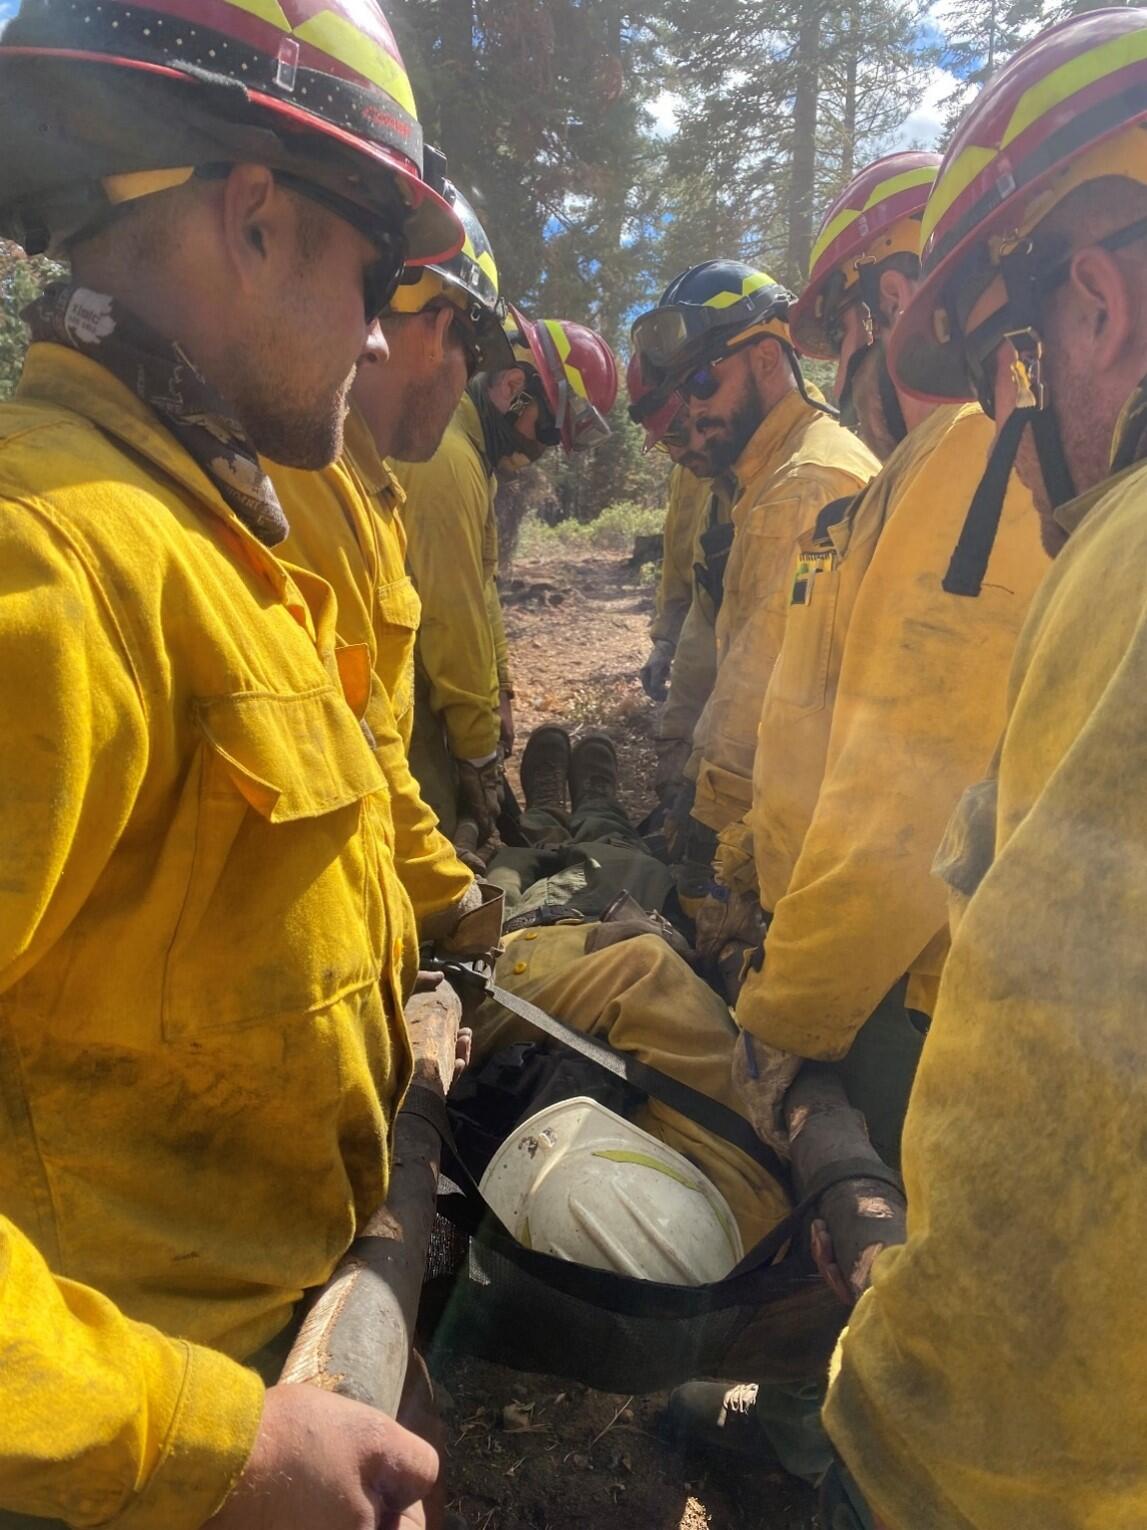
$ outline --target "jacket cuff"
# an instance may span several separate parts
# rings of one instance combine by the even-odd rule
[[[105,1530],[197,1530],[218,1511],[238,1481],[253,1448],[262,1417],[265,1387],[257,1374],[219,1352],[203,1346],[184,1345],[187,1357],[183,1384],[156,1469],[128,1506],[105,1526]]]

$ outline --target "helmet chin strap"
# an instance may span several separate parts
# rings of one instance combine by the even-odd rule
[[[898,394],[888,368],[883,339],[875,338],[870,344],[854,351],[848,362],[841,394],[839,415],[841,423],[855,431],[860,422],[853,395],[857,374],[865,361],[874,351],[878,392],[886,426],[892,438],[897,444],[905,438],[908,432]]]
[[[1043,377],[1043,341],[1039,326],[1039,276],[1030,244],[1004,259],[1002,268],[1008,299],[1007,315],[1016,326],[1005,331],[1002,338],[1011,342],[1015,355],[1013,375],[1017,391],[1017,405],[998,434],[970,506],[942,585],[946,592],[975,598],[980,594],[997,533],[1004,500],[1024,430],[1030,425],[1045,490],[1053,509],[1072,500],[1077,492],[1063,449],[1058,426]]]

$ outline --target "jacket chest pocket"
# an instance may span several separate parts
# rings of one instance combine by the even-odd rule
[[[377,593],[377,672],[389,696],[395,718],[400,721],[410,713],[414,703],[414,643],[421,616],[421,602],[411,579],[404,576],[398,580],[379,586]]]
[[[189,785],[194,827],[186,894],[164,968],[163,1031],[169,1041],[190,1041],[198,1035],[310,1015],[380,979],[386,933],[380,881],[383,874],[385,806],[378,767],[353,714],[333,687],[300,694],[240,694],[195,703],[195,719],[201,738]]]
[[[801,553],[794,571],[782,643],[771,682],[772,698],[795,713],[802,714],[822,709],[826,700],[840,582],[840,569],[836,553]]]

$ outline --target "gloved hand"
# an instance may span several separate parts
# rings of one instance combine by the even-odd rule
[[[501,951],[500,941],[504,914],[504,891],[488,882],[476,881],[457,906],[457,917],[451,929],[436,941],[436,954],[470,961],[481,959],[492,964]]]
[[[781,1109],[785,1094],[799,1071],[803,1061],[800,1057],[770,1046],[742,1031],[735,1045],[733,1054],[732,1081],[747,1114],[757,1134],[783,1158],[789,1157],[789,1140]]]
[[[656,762],[653,785],[658,799],[665,806],[678,795],[685,784],[684,771],[692,752],[691,740],[684,738],[657,738],[655,742]]]
[[[512,757],[515,737],[515,729],[513,707],[514,692],[507,687],[499,690],[499,709],[500,731],[499,741],[503,759]]]
[[[646,661],[639,672],[639,677],[645,693],[655,701],[663,701],[667,698],[669,678],[676,646],[665,639],[659,639],[654,642]]]
[[[470,816],[477,825],[479,845],[491,837],[500,808],[500,799],[503,777],[501,757],[496,753],[486,761],[466,760],[455,760],[459,778],[460,816]]]
[[[587,954],[638,936],[651,933],[666,941],[674,951],[692,964],[696,955],[683,936],[659,913],[644,910],[628,892],[623,890],[602,915],[599,921],[591,925],[586,937],[585,950]]]
[[[705,897],[693,915],[696,928],[696,945],[701,956],[715,956],[727,943],[738,942],[747,948],[758,943],[763,927],[763,915],[755,895],[747,893],[733,893],[726,887],[711,882]]]

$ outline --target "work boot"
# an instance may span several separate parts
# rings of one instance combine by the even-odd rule
[[[521,758],[520,778],[527,809],[540,809],[563,813],[568,809],[567,794],[571,764],[571,745],[569,735],[563,727],[545,723],[530,734]]]
[[[616,751],[610,738],[605,733],[595,732],[586,735],[574,746],[569,766],[569,781],[574,812],[589,799],[617,800],[618,784],[618,764]]]
[[[694,1381],[679,1386],[671,1393],[663,1424],[665,1434],[681,1448],[711,1447],[768,1462],[773,1455],[756,1414],[758,1384]]]

